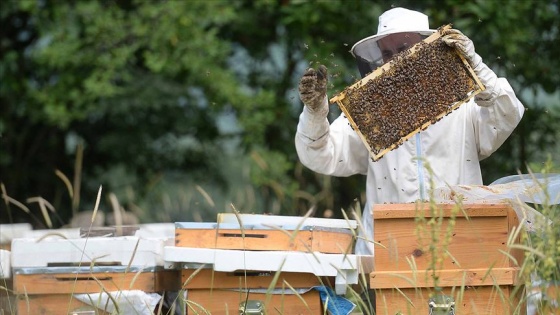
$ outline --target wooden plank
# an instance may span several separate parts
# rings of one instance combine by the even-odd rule
[[[482,269],[470,269],[438,270],[436,274],[438,278],[437,285],[443,287],[464,286],[462,287],[470,286],[514,285],[519,282],[519,268],[511,268]],[[435,282],[432,278],[432,272],[428,270],[420,271],[386,271],[372,272],[370,275],[370,287],[376,289],[407,288],[416,288],[435,287]]]
[[[293,231],[265,229],[183,229],[176,229],[175,245],[179,247],[222,249],[253,250],[267,250],[290,251],[312,252],[335,253],[350,253],[353,243],[353,236],[350,232],[342,233],[334,231],[314,230],[299,230]]]
[[[415,66],[424,65],[427,60],[421,60],[415,56],[427,46],[433,43],[441,37],[441,31],[450,28],[450,24],[442,27],[436,32],[411,48],[408,54],[394,58],[359,81],[348,87],[343,91],[330,99],[330,103],[336,103],[348,119],[352,127],[357,133],[368,150],[373,160],[377,161],[384,155],[409,139],[415,134],[425,129],[466,102],[475,95],[484,90],[484,88],[474,71],[464,57],[453,49],[451,51],[456,53],[458,57],[457,60],[458,65],[455,70],[456,77],[459,77],[459,71],[471,80],[474,87],[470,88],[470,92],[461,99],[453,103],[439,105],[449,105],[446,110],[435,117],[425,117],[417,122],[422,124],[419,128],[413,129],[414,125],[410,124],[404,127],[407,134],[401,135],[399,139],[390,145],[385,145],[368,138],[365,133],[366,129],[371,127],[379,133],[383,133],[384,129],[379,125],[375,125],[369,126],[357,121],[357,117],[352,114],[354,110],[349,108],[357,104],[350,104],[351,94],[355,93],[363,93],[364,87],[382,77],[390,77],[404,60],[413,61],[417,59]],[[399,95],[399,93],[416,94],[427,93],[422,90],[417,90],[423,88],[418,84],[412,84],[401,91],[391,91],[391,95]],[[375,112],[376,115],[387,116],[397,115],[398,119],[402,119],[403,113],[385,113],[373,108],[364,108],[363,112],[373,117],[371,113]],[[448,90],[450,86],[440,86],[430,81],[436,88],[431,90]],[[367,125],[375,124],[374,119],[367,118]],[[449,92],[450,100],[454,100],[457,98]],[[386,96],[383,96],[384,104],[388,101]],[[445,68],[449,68],[453,65],[447,64]],[[395,90],[400,87],[392,85]],[[396,129],[392,125],[391,130]],[[371,102],[368,106],[372,106]]]
[[[433,264],[431,246],[435,246],[436,254],[440,255],[435,259],[441,259],[435,267],[439,269],[454,269],[458,268],[471,269],[494,267],[505,267],[510,266],[509,258],[500,251],[507,252],[508,248],[506,242],[508,233],[507,226],[507,218],[495,217],[490,217],[480,223],[476,220],[468,220],[461,218],[456,219],[450,235],[446,234],[450,223],[445,220],[439,229],[435,231],[437,243],[433,243],[430,229],[423,226],[418,228],[413,221],[396,219],[383,220],[384,227],[379,227],[379,221],[376,222],[375,233],[375,270],[408,270],[415,269],[420,270],[427,269]],[[446,255],[445,249],[451,255]],[[411,266],[413,259],[415,267]],[[447,239],[448,244],[444,244]]]
[[[123,273],[104,273],[77,274],[73,273],[47,274],[16,274],[14,278],[14,290],[19,294],[26,294],[30,295],[39,294],[99,293],[103,291],[103,287],[107,291],[136,290],[141,290],[147,292],[155,292],[155,276],[153,272],[143,272],[138,274],[133,272]]]
[[[187,314],[210,314],[214,315],[239,314],[239,309],[240,303],[250,300],[258,300],[265,304],[265,314],[325,314],[322,310],[320,298],[318,291],[312,290],[300,295],[290,294],[269,294],[248,292],[248,294],[240,291],[222,290],[188,290],[187,295]]]
[[[255,272],[249,271],[227,272],[217,272],[207,269],[196,270],[186,269],[181,272],[182,286],[183,289],[268,289],[277,274],[273,271],[269,272]],[[275,287],[279,287],[286,286],[286,283],[295,288],[308,288],[313,286],[322,285],[327,280],[310,273],[297,273],[281,272],[276,281]],[[331,276],[331,282],[334,280]]]
[[[343,233],[330,231],[318,230],[314,230],[312,234],[311,244],[311,250],[317,252],[339,254],[351,254],[355,251],[353,251],[355,240],[354,236],[349,230],[347,233]]]
[[[462,217],[466,216],[471,217],[489,217],[493,216],[508,217],[513,210],[509,204],[505,203],[481,204],[482,203],[472,204],[462,204],[461,207],[462,210],[458,211],[455,209],[456,205],[452,204],[435,204],[436,210],[433,214],[429,203],[416,202],[418,203],[375,204],[373,207],[373,216],[374,220],[378,219],[395,218],[415,218],[419,216],[430,218],[434,216],[439,216],[447,218],[453,216]]]
[[[455,314],[468,315],[506,315],[517,314],[522,315],[526,314],[526,306],[519,299],[523,290],[518,290],[511,286],[484,286],[480,287],[466,287],[462,289],[459,287],[449,287],[443,288],[442,294],[453,297],[455,301]],[[403,289],[386,289],[376,290],[376,308],[379,314],[399,314],[406,315],[429,314],[429,309],[428,303],[431,294],[435,293],[434,291],[426,288],[422,289],[405,288]]]
[[[468,217],[459,214],[464,212],[458,211],[455,219],[451,220],[453,205],[436,205],[439,210],[433,212],[428,209],[416,210],[417,204],[387,204],[373,207],[375,252],[375,271],[390,271],[423,270],[430,268],[445,269],[468,269],[513,267],[520,266],[523,260],[523,252],[516,250],[511,250],[508,242],[520,243],[520,234],[513,235],[509,240],[513,228],[517,222],[515,212],[508,204],[487,204],[465,205],[464,211]],[[431,257],[433,252],[438,257]],[[516,259],[512,260],[508,253]]]
[[[521,223],[517,215],[514,210],[510,207],[508,214],[509,235],[510,241],[514,244],[520,244],[522,239],[526,237],[526,228]],[[525,255],[526,251],[520,248],[513,248],[508,251],[511,256],[516,260],[516,264],[512,260],[511,265],[514,266],[522,266],[524,263]]]

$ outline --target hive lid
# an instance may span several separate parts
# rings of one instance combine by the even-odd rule
[[[344,233],[351,233],[349,226],[344,228],[338,227],[331,227],[312,225],[276,224],[268,224],[264,223],[260,224],[243,224],[228,222],[223,223],[205,222],[176,222],[175,225],[176,229],[206,230],[238,230],[242,229],[247,231],[254,230],[272,230],[295,231],[295,230],[302,231],[330,231]]]
[[[164,239],[142,239],[135,237],[111,237],[101,238],[56,239],[50,238],[44,239],[22,238],[13,240],[12,244],[11,261],[13,268],[60,266],[64,265],[73,266],[77,264],[88,265],[93,264],[102,265],[140,267],[161,266],[163,262],[161,257],[163,248],[166,244]]]
[[[345,229],[353,229],[357,228],[357,222],[354,220],[319,218],[308,217],[290,216],[263,215],[257,214],[244,214],[224,213],[219,213],[217,222],[221,225],[225,223],[230,224],[236,224],[239,228],[240,221],[242,225],[255,225],[279,227],[319,227]]]

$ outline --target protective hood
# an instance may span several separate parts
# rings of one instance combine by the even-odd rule
[[[407,32],[414,32],[426,37],[435,32],[435,30],[429,28],[429,23],[428,16],[422,13],[402,8],[394,8],[383,13],[379,18],[377,34],[363,39],[354,44],[350,52],[356,59],[361,76],[363,77],[380,66],[384,63],[381,50],[378,44],[379,39],[391,34]]]

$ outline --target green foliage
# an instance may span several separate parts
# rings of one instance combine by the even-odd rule
[[[526,253],[526,264],[523,269],[527,273],[528,279],[534,279],[534,275],[539,280],[545,283],[560,283],[560,228],[559,224],[560,220],[560,206],[549,201],[556,202],[560,196],[552,196],[545,188],[544,190],[547,200],[541,204],[534,205],[536,210],[540,212],[543,216],[533,223],[538,227],[534,233],[527,235],[527,239],[528,245],[534,250]],[[543,174],[550,174],[554,167],[550,159],[541,167],[535,169]]]
[[[358,80],[358,73],[349,51],[354,42],[375,33],[379,14],[392,6],[403,6],[424,11],[430,15],[432,28],[451,22],[474,40],[477,51],[492,68],[509,79],[528,110],[522,123],[505,145],[482,165],[486,181],[515,173],[527,164],[544,162],[548,152],[556,158],[560,101],[554,97],[542,101],[542,91],[558,93],[559,78],[558,9],[558,1],[478,1],[466,3],[456,0],[395,1],[391,2],[330,0],[326,1],[289,0],[285,1],[151,1],[129,0],[99,1],[55,1],[9,0],[0,2],[2,40],[0,54],[0,181],[6,186],[6,194],[19,201],[39,195],[52,202],[63,222],[67,221],[72,201],[67,188],[53,172],[58,169],[69,178],[80,175],[82,186],[82,209],[90,208],[99,185],[116,193],[128,209],[137,209],[148,220],[192,218],[196,208],[201,219],[212,218],[212,213],[227,211],[231,203],[246,211],[301,214],[315,204],[320,210],[345,208],[356,199],[362,199],[364,177],[328,178],[304,169],[297,161],[293,141],[301,105],[297,93],[297,83],[305,68],[323,63],[329,67],[329,97]],[[202,201],[198,186],[218,201],[212,207]],[[156,213],[166,198],[172,200],[164,215]],[[75,155],[77,143],[85,146],[83,161]],[[335,119],[340,111],[332,105],[330,119]],[[82,162],[83,169],[75,170],[75,161]],[[15,221],[29,219],[23,212]]]

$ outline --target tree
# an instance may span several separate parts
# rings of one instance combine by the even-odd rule
[[[5,188],[5,196],[24,203],[27,198],[39,195],[50,201],[60,217],[57,226],[65,223],[74,211],[91,208],[100,185],[108,192],[114,192],[126,209],[137,212],[146,220],[173,221],[214,220],[216,212],[228,212],[232,206],[243,212],[301,215],[315,203],[321,211],[346,209],[363,195],[363,177],[331,178],[314,174],[297,163],[293,139],[301,107],[296,88],[300,76],[307,67],[323,63],[330,67],[330,96],[359,79],[348,49],[358,40],[375,33],[378,15],[392,5],[400,5],[423,11],[430,15],[432,28],[451,22],[474,40],[477,51],[492,68],[511,81],[528,110],[522,123],[504,146],[483,164],[486,181],[517,172],[525,163],[543,161],[548,153],[557,152],[559,99],[554,97],[544,106],[540,106],[539,92],[557,93],[560,79],[558,72],[558,1],[482,1],[465,4],[454,0],[441,1],[429,0],[379,3],[375,1],[146,1],[126,0],[104,1],[54,1],[10,0],[1,2],[2,39],[0,69],[0,180]],[[9,209],[10,217],[2,215],[2,222],[29,220],[29,215],[18,210],[13,202],[3,206],[2,213]],[[330,119],[334,119],[340,111],[332,105]],[[517,23],[528,18],[533,23]],[[30,204],[32,214],[39,211]]]

